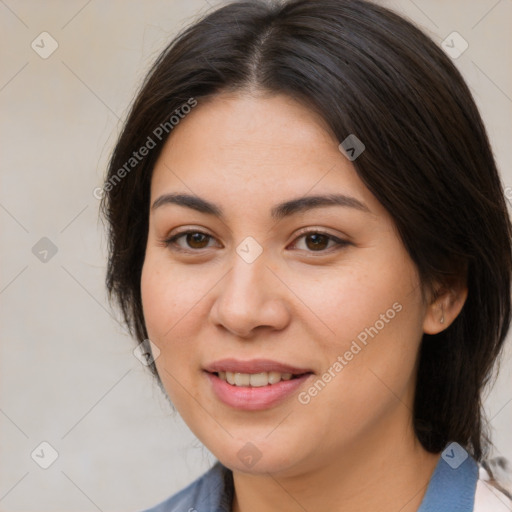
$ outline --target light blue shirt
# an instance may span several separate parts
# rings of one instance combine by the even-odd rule
[[[478,466],[474,459],[468,456],[464,462],[454,469],[442,456],[440,458],[433,473],[418,512],[473,512],[476,487],[478,479]],[[143,512],[231,512],[234,491],[232,471],[217,461],[212,468],[188,486],[155,507],[146,510]]]

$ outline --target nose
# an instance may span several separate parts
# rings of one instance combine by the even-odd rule
[[[216,287],[217,295],[210,311],[210,319],[216,325],[224,328],[238,337],[249,338],[253,336],[255,332],[265,328],[271,331],[284,329],[290,321],[290,309],[286,293],[287,289],[268,267],[264,253],[250,264],[236,254],[234,255],[232,268]]]

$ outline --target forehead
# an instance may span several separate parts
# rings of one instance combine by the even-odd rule
[[[176,191],[216,198],[236,195],[248,205],[272,203],[278,198],[284,200],[296,195],[338,193],[356,196],[363,202],[375,202],[374,198],[359,178],[352,164],[338,149],[339,144],[321,117],[288,96],[280,95],[264,96],[223,94],[199,103],[173,130],[165,145],[154,169],[151,187],[152,202],[161,193]]]

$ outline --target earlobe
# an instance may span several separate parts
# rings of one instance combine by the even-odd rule
[[[425,315],[423,326],[424,333],[429,334],[437,334],[450,326],[460,313],[467,298],[467,286],[459,286],[461,287],[445,289],[441,292],[436,293],[436,297],[427,308]]]

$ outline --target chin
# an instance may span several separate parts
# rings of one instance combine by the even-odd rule
[[[240,461],[236,454],[233,456],[228,458],[224,457],[220,459],[221,463],[233,471],[246,474],[255,475],[262,475],[275,474],[289,471],[291,469],[290,462],[286,462],[278,460],[264,460],[263,457],[252,465]]]
[[[295,458],[297,454],[293,447],[287,449],[273,445],[271,442],[252,442],[248,440],[240,440],[220,449],[210,450],[219,461],[225,466],[232,470],[246,474],[259,475],[279,473],[291,470],[298,462]]]

